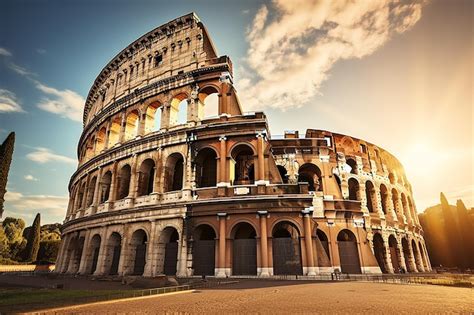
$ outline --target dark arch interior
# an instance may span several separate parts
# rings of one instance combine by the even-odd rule
[[[248,146],[243,144],[239,145],[232,150],[232,157],[235,162],[234,169],[234,174],[235,176],[234,181],[234,185],[238,185],[253,184],[255,180],[254,163],[253,150]]]
[[[168,157],[165,169],[165,182],[166,180],[165,190],[166,192],[171,191],[175,191],[183,189],[183,176],[184,160],[181,154],[175,153]]]
[[[321,171],[316,165],[310,163],[306,163],[301,166],[298,171],[298,181],[301,182],[307,182],[309,185],[309,191],[323,191],[323,189]]]
[[[129,189],[131,174],[131,168],[128,164],[124,166],[120,169],[118,181],[119,179],[118,192],[118,199],[122,199],[126,198],[129,194]]]
[[[215,243],[216,235],[214,230],[210,225],[204,224],[197,227],[194,232],[193,255],[193,267],[195,275],[213,275],[215,267]]]
[[[358,197],[359,193],[359,188],[360,190],[359,184],[357,180],[353,178],[350,178],[348,182],[349,196],[349,200],[351,200],[356,201],[360,199]]]
[[[277,167],[281,177],[283,183],[288,183],[288,178],[287,171],[285,167],[281,165],[277,165]]]
[[[196,183],[197,187],[211,187],[216,186],[217,182],[217,155],[215,151],[209,148],[200,150],[195,160],[196,172]]]
[[[275,225],[272,232],[272,250],[274,273],[276,275],[302,275],[302,262],[300,246],[299,232],[295,225],[287,221],[283,221]]]
[[[346,160],[346,164],[350,166],[351,168],[350,173],[353,174],[357,174],[357,164],[355,160],[350,158]]]
[[[152,194],[154,186],[155,168],[155,162],[151,159],[147,159],[142,162],[142,163],[140,167],[139,180],[138,195],[140,196]]]

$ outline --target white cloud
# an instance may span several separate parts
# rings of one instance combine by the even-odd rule
[[[5,112],[24,112],[15,94],[12,92],[8,90],[4,89],[0,89],[0,113]]]
[[[318,94],[321,84],[328,78],[330,70],[337,61],[345,59],[360,58],[371,54],[389,40],[394,33],[402,33],[409,29],[420,19],[423,2],[419,1],[408,4],[398,0],[358,1],[342,0],[338,1],[298,0],[289,1],[281,0],[273,0],[270,6],[263,5],[257,13],[247,35],[249,46],[246,59],[246,66],[241,71],[243,75],[237,86],[242,92],[243,104],[251,109],[267,107],[279,108],[283,110],[297,106],[302,106]]]
[[[71,158],[63,155],[56,154],[52,151],[46,148],[37,147],[35,151],[28,154],[26,156],[29,160],[43,164],[50,162],[58,162],[71,164],[75,164],[77,163],[76,159]]]
[[[63,220],[67,209],[68,201],[68,196],[40,195],[25,195],[19,192],[8,191],[5,195],[5,207],[6,211],[4,215],[5,216],[23,217],[28,221],[32,221],[36,213],[40,212],[42,216],[42,224],[46,223],[59,222]]]
[[[36,76],[37,74],[32,72],[27,69],[12,62],[8,63],[9,68],[13,70],[15,72],[23,76],[28,77]]]
[[[0,55],[5,56],[7,57],[12,56],[11,52],[6,49],[2,47],[0,47]]]
[[[45,54],[46,52],[46,50],[41,48],[37,48],[39,49],[36,49],[36,52],[39,54]]]
[[[24,178],[25,180],[32,181],[40,181],[32,175],[28,174],[29,175],[25,175]]]
[[[41,83],[36,81],[36,87],[41,91],[50,97],[43,97],[37,106],[41,109],[49,112],[57,114],[61,116],[75,121],[82,122],[82,114],[83,106],[85,102],[84,98],[75,92],[67,89],[63,90],[59,90],[45,85]]]

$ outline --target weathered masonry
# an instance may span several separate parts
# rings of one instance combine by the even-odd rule
[[[69,184],[70,198],[63,231],[63,240],[56,268],[59,273],[106,275],[175,275],[185,277],[196,275],[214,275],[218,277],[249,275],[264,277],[289,274],[312,275],[338,270],[349,273],[394,273],[402,268],[408,272],[423,272],[431,269],[410,186],[399,161],[385,150],[363,140],[322,130],[307,130],[304,136],[294,132],[272,138],[264,112],[243,113],[233,83],[232,64],[228,56],[218,56],[206,29],[195,14],[188,14],[155,29],[136,40],[112,59],[95,80],[87,98],[84,111],[84,129],[78,145],[79,165]],[[213,117],[209,115],[212,98],[216,99]]]

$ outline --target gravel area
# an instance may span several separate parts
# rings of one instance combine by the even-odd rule
[[[234,284],[225,285],[221,287],[174,295],[152,297],[145,299],[71,308],[67,310],[58,311],[54,313],[93,313],[98,314],[115,313],[172,313],[189,314],[262,313],[283,314],[306,313],[348,313],[367,314],[394,313],[398,314],[469,313],[474,313],[474,289],[426,285],[409,285],[374,283],[355,282],[303,283],[284,281],[254,281],[250,280]]]

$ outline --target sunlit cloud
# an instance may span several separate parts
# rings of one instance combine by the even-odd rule
[[[30,77],[37,76],[37,74],[33,72],[32,72],[27,69],[12,62],[11,62],[9,63],[8,64],[9,68],[18,74],[22,75],[23,76]]]
[[[246,92],[241,95],[245,105],[251,109],[269,107],[284,109],[302,106],[319,94],[321,85],[329,76],[331,68],[339,60],[364,57],[371,54],[383,45],[395,34],[407,31],[420,19],[423,2],[406,3],[398,0],[362,1],[339,1],[297,0],[293,1],[273,0],[270,6],[264,5],[259,9],[247,34],[249,46],[246,59],[246,66],[240,69],[242,78],[238,83],[239,90]]]
[[[25,180],[30,181],[40,181],[32,175],[28,174],[29,175],[25,175],[24,178]]]
[[[36,86],[39,90],[48,95],[48,97],[43,97],[37,106],[41,109],[61,116],[78,122],[82,122],[82,112],[85,99],[74,91],[66,89],[64,90],[59,90],[45,85],[39,82],[36,82]]]
[[[12,56],[12,53],[6,49],[2,47],[0,47],[0,55],[3,56],[9,57]]]
[[[76,159],[61,155],[55,153],[49,149],[40,147],[38,147],[35,151],[27,154],[26,157],[30,160],[38,163],[43,164],[50,162],[57,162],[71,164],[75,164],[77,163]]]
[[[17,112],[25,112],[21,106],[15,94],[12,92],[8,90],[4,89],[0,89],[0,113]]]

